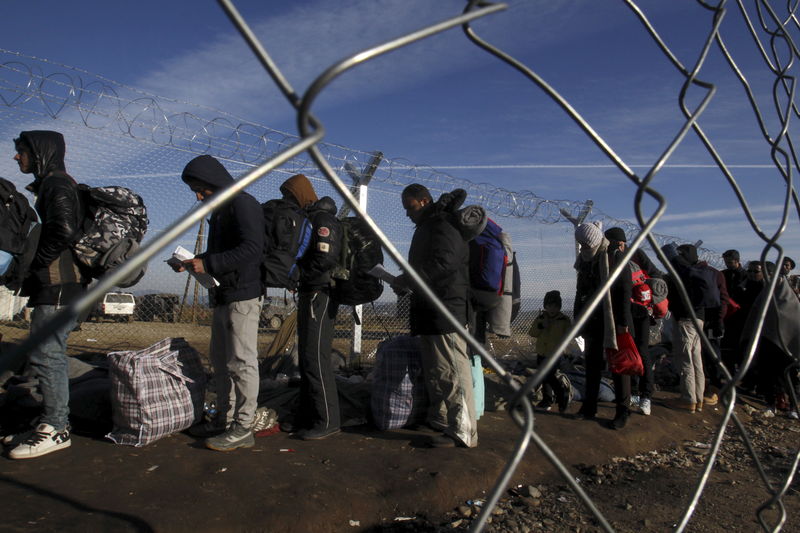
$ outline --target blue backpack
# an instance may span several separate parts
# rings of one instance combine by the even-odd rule
[[[509,262],[504,245],[500,239],[502,228],[492,220],[488,219],[485,230],[469,242],[469,258],[470,284],[473,289],[489,291],[503,295],[503,282],[507,266]]]

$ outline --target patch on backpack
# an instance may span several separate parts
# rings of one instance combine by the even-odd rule
[[[318,228],[317,232],[318,236],[323,237],[328,237],[330,234],[330,229],[327,227],[322,227]]]
[[[320,242],[317,246],[318,251],[325,253],[327,253],[330,251],[330,247],[329,243]]]

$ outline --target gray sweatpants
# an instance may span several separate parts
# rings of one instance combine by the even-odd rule
[[[430,403],[428,421],[431,426],[458,440],[468,447],[477,447],[478,441],[476,415],[470,359],[467,353],[467,342],[457,333],[435,335],[420,335],[422,363],[425,381]]]
[[[245,427],[250,427],[254,420],[259,389],[259,375],[257,361],[257,341],[258,327],[262,297],[215,306],[213,312],[210,348],[210,358],[214,372],[214,380],[217,399],[217,410],[226,422],[234,421]]]

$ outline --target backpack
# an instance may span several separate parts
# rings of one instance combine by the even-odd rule
[[[335,282],[332,293],[332,297],[336,302],[346,305],[359,305],[371,302],[377,299],[383,292],[382,280],[367,273],[376,265],[382,263],[384,259],[380,241],[368,223],[359,217],[348,217],[341,220],[342,235],[341,254],[337,267],[332,273]]]
[[[631,300],[634,305],[639,305],[645,307],[650,316],[657,319],[665,317],[668,310],[667,289],[667,285],[664,280],[657,278],[650,278],[644,270],[635,261],[631,260],[629,264],[632,280],[632,293]]]
[[[648,283],[649,278],[642,268],[638,264],[631,260],[628,264],[630,270],[632,281],[632,291],[631,300],[633,304],[648,308],[648,315],[651,311],[653,302],[651,286]]]
[[[37,213],[30,205],[25,196],[17,191],[13,183],[0,177],[0,284],[13,291],[18,290],[27,274],[30,265],[36,253],[41,227]]]
[[[147,211],[143,201],[140,196],[130,189],[120,186],[90,187],[84,184],[78,184],[78,190],[86,212],[82,225],[80,238],[72,247],[76,261],[91,278],[100,278],[107,272],[122,264],[137,251],[147,229],[148,222]],[[130,287],[139,281],[144,274],[145,266],[128,279],[120,281],[117,286],[122,287]]]
[[[692,305],[696,308],[716,308],[721,306],[721,298],[719,288],[717,284],[717,271],[705,264],[695,263],[688,268],[687,275],[687,289]]]
[[[300,275],[297,262],[303,255],[310,244],[313,231],[312,225],[305,211],[289,201],[281,199],[273,199],[261,205],[265,221],[265,239],[264,254],[262,262],[262,273],[266,287],[275,287],[296,290]]]
[[[665,317],[668,311],[669,302],[667,297],[668,293],[668,285],[663,279],[657,278],[650,278],[649,283],[652,293],[652,317],[657,319]]]
[[[509,262],[504,245],[500,238],[503,229],[492,220],[488,219],[485,229],[477,236],[469,242],[469,261],[470,285],[473,289],[493,292],[502,295],[506,268]]]

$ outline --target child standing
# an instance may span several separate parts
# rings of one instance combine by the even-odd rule
[[[537,362],[540,368],[553,353],[571,327],[570,318],[561,312],[562,302],[560,291],[554,290],[546,293],[543,304],[544,309],[533,322],[529,330],[529,335],[536,338]],[[543,400],[536,406],[547,410],[551,409],[553,403],[558,403],[559,411],[563,413],[569,404],[570,396],[569,383],[559,378],[559,372],[556,365],[548,374],[543,382]]]

